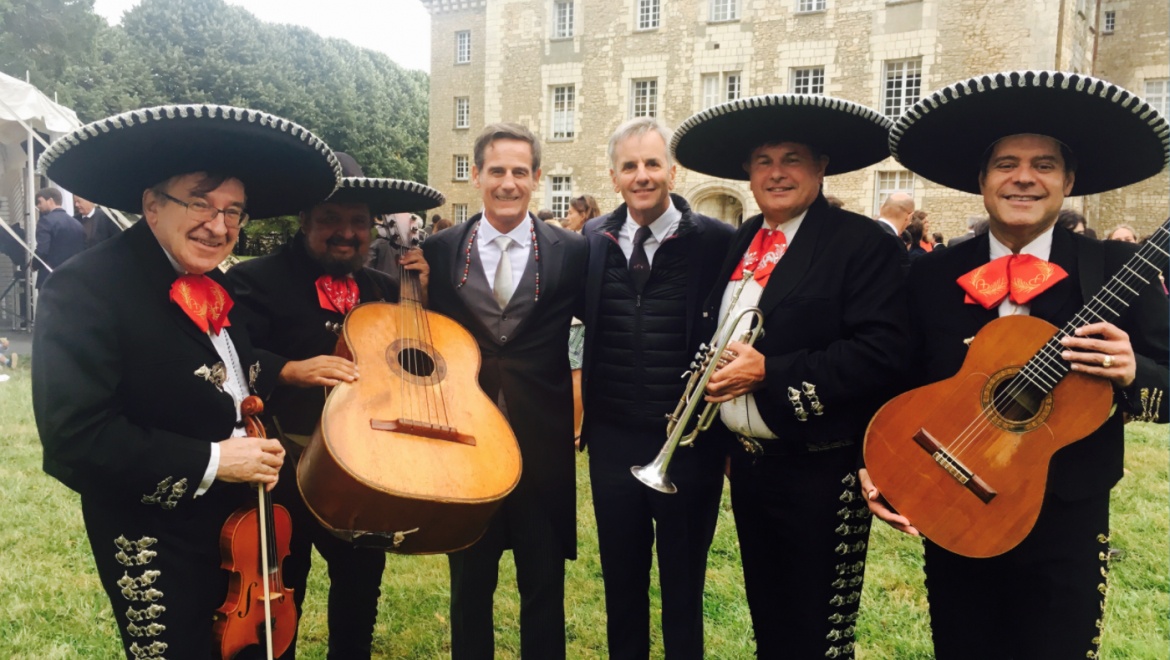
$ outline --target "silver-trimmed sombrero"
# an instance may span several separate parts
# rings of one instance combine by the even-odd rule
[[[748,173],[742,168],[752,150],[764,144],[788,141],[806,144],[814,147],[829,157],[826,175],[841,174],[866,167],[889,157],[887,141],[891,120],[872,109],[853,102],[828,96],[785,94],[750,97],[718,105],[691,116],[676,129],[671,141],[671,149],[675,159],[688,169],[726,179],[748,180]]]
[[[244,183],[248,213],[256,219],[290,214],[328,197],[338,185],[342,169],[327,144],[303,127],[291,121],[258,110],[216,105],[197,104],[158,106],[130,111],[89,123],[54,141],[40,158],[39,170],[68,190],[94,202],[128,212],[140,213],[143,191],[174,176],[197,172],[214,172],[240,179]]]
[[[1078,165],[1071,195],[1097,194],[1135,183],[1161,172],[1170,160],[1170,125],[1150,104],[1128,90],[1107,81],[1079,74],[1053,71],[1012,71],[982,75],[955,83],[924,97],[901,116],[890,133],[889,148],[896,159],[909,169],[934,182],[961,191],[979,194],[978,174],[988,149],[998,140],[1011,135],[1028,133],[1050,136],[1067,145],[1077,157]]]
[[[388,178],[366,177],[360,164],[349,154],[342,152],[333,152],[341,166],[342,178],[337,189],[327,202],[348,203],[365,203],[369,205],[371,213],[375,215],[403,212],[428,210],[442,205],[446,198],[438,191],[428,186],[407,180]]]

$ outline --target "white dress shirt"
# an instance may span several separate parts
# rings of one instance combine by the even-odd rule
[[[760,415],[754,393],[749,393],[723,403],[719,410],[721,418],[726,427],[734,433],[753,438],[774,439],[778,437],[764,422]],[[729,309],[731,298],[742,280],[732,280],[727,283],[721,304],[719,317],[721,321],[737,314],[742,310],[757,306],[765,288],[753,279],[745,285],[734,307]],[[806,215],[807,211],[794,219],[779,224],[776,228],[784,233],[787,243],[790,247]],[[732,332],[736,340],[750,329],[753,316],[742,318],[736,327],[724,332]]]
[[[675,233],[682,216],[681,211],[677,210],[671,199],[667,210],[649,225],[652,235],[646,239],[643,245],[649,264],[652,266],[654,255],[661,244],[664,240]],[[641,226],[627,215],[627,217],[617,237],[619,246],[625,256],[628,264],[632,254],[634,235]]]
[[[1027,254],[1048,262],[1051,252],[1054,225],[1030,242],[1020,250],[1019,254]],[[999,304],[998,311],[1000,317],[1015,315],[1030,315],[1030,304],[1015,304],[1009,295]],[[989,240],[989,257],[992,261],[998,258],[1013,254],[1009,248],[996,239],[992,233],[988,232]]]
[[[493,241],[501,235],[506,235],[514,242],[507,251],[513,275],[512,281],[518,287],[528,262],[531,249],[532,232],[534,220],[530,214],[527,219],[505,234],[499,231],[488,222],[485,216],[481,216],[476,233],[476,245],[481,264],[489,286],[494,291],[495,274],[501,260],[501,250]]]

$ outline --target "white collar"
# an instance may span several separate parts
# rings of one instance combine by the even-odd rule
[[[522,221],[510,231],[505,234],[497,229],[489,222],[484,213],[479,221],[477,242],[482,245],[489,243],[500,236],[506,235],[523,248],[528,248],[531,243],[531,237],[534,226],[535,220],[530,213],[527,217],[527,222]]]
[[[799,228],[807,214],[808,208],[796,217],[784,222],[780,223],[776,228],[772,230],[769,224],[764,218],[761,228],[767,230],[775,231],[776,230],[782,231],[790,245],[795,234]]]
[[[672,199],[668,198],[669,206],[660,216],[648,225],[655,240],[660,244],[675,231],[677,224],[681,219],[682,213],[674,205]],[[627,216],[622,230],[632,238],[640,226],[630,217],[627,208]]]
[[[1027,254],[1046,261],[1050,259],[1054,228],[1054,224],[1020,250],[1020,254]],[[1014,253],[1001,242],[989,230],[989,255],[991,261]]]

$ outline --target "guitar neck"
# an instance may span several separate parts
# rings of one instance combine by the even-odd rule
[[[1064,347],[1061,341],[1074,333],[1077,328],[1090,323],[1116,321],[1130,304],[1140,293],[1141,288],[1157,280],[1170,255],[1166,248],[1170,234],[1170,219],[1168,219],[1113,276],[1045,345],[1042,349],[1025,364],[1019,374],[1045,393],[1051,392],[1070,370],[1069,364],[1061,357]]]

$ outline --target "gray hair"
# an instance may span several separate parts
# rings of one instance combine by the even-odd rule
[[[673,162],[669,147],[672,131],[654,117],[644,116],[629,120],[620,125],[611,136],[608,143],[607,156],[612,168],[615,164],[617,145],[632,137],[641,136],[653,131],[658,133],[667,147],[666,152],[666,167],[672,166]]]

